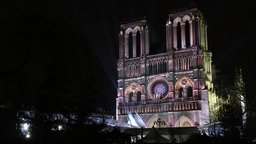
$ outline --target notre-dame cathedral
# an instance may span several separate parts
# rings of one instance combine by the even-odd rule
[[[116,104],[116,120],[122,122],[132,125],[139,128],[150,128],[154,127],[158,128],[181,127],[194,127],[206,125],[211,122],[211,114],[214,110],[213,106],[216,101],[216,97],[213,91],[212,74],[212,54],[208,49],[207,30],[207,26],[202,13],[199,9],[193,8],[175,12],[168,15],[165,27],[166,49],[164,53],[150,54],[151,47],[150,42],[150,33],[146,18],[132,22],[121,24],[121,30],[119,36],[119,57],[117,61],[118,80],[118,84]]]

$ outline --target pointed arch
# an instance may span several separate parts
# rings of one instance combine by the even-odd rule
[[[179,118],[176,122],[175,125],[175,127],[193,127],[194,125],[191,119],[190,120],[187,116],[183,115],[180,117]]]
[[[176,98],[187,97],[192,97],[193,95],[193,81],[189,78],[185,76],[184,76],[180,78],[179,78],[175,84],[175,86]]]
[[[135,26],[137,27],[134,27],[133,32],[136,33],[139,31],[141,31],[141,28],[139,26]]]
[[[193,81],[189,78],[185,76],[184,76],[180,78],[179,78],[175,84],[175,90],[178,91],[180,87],[184,87],[182,88],[187,89],[189,86],[193,88]]]
[[[177,26],[178,22],[182,23],[181,22],[181,18],[180,17],[176,17],[173,21],[173,26]]]
[[[125,42],[125,53],[129,55],[126,55],[127,58],[131,58],[133,55],[132,56],[133,52],[133,32],[132,28],[127,28],[125,32],[125,39],[126,37]]]
[[[129,36],[129,32],[130,33],[133,31],[132,28],[127,28],[125,32],[126,37],[128,34]]]
[[[140,97],[141,100],[141,95],[143,91],[143,88],[137,83],[133,82],[129,84],[125,90],[125,101],[126,103],[131,102],[139,101],[138,100],[138,93]],[[130,98],[131,97],[133,98]]]
[[[152,128],[154,126],[156,128],[161,128],[168,127],[168,121],[164,118],[161,116],[157,114],[155,115],[151,118],[150,119],[147,124],[147,128]]]
[[[192,18],[188,15],[184,15],[182,18],[183,23],[184,22],[192,20],[190,19]]]

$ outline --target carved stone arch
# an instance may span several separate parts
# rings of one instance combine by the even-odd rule
[[[125,32],[125,35],[128,36],[130,32],[133,32],[132,28],[127,28]]]
[[[180,78],[179,78],[175,84],[175,87],[176,97],[182,98],[180,97],[187,97],[188,92],[187,91],[188,88],[191,87],[193,91],[193,81],[189,78],[185,76],[184,76]],[[182,88],[182,92],[181,90]]]
[[[133,33],[136,34],[138,30],[140,32],[141,32],[141,28],[138,26],[137,26],[133,29]]]
[[[173,21],[173,26],[178,26],[176,25],[180,22],[181,24],[182,22],[180,17],[176,17]]]
[[[192,23],[192,19],[189,15],[185,15],[182,17],[182,21],[185,29],[184,28],[185,32],[185,45],[186,47],[190,47],[192,45],[191,36],[192,32],[191,25],[192,27],[191,23],[192,25],[191,21]]]
[[[135,26],[137,27],[134,27],[133,31],[133,35],[136,36],[136,42],[135,40],[136,46],[136,57],[137,57],[141,55],[141,28],[139,26]]]
[[[180,118],[176,121],[175,126],[176,127],[193,127],[194,125],[193,121],[186,116],[184,115],[180,116],[182,117],[178,117]]]
[[[126,58],[131,58],[133,55],[133,29],[129,27],[129,29],[128,27],[125,31],[125,48]]]
[[[156,128],[160,128],[169,127],[168,122],[166,119],[161,116],[160,116],[157,114],[155,115],[151,118],[150,119],[147,124],[147,128],[152,128],[154,126]]]
[[[189,87],[191,87],[193,88],[193,82],[188,82],[185,86],[186,91]]]
[[[137,100],[137,96],[138,92],[141,92],[141,95],[143,93],[143,89],[138,83],[134,82],[133,82],[129,84],[125,90],[125,102],[128,103],[129,102],[131,93],[132,93],[133,98],[134,96],[135,102]]]
[[[184,15],[182,19],[182,22],[185,23],[187,21],[191,21],[191,17],[188,15]]]
[[[153,93],[152,94],[152,89],[155,84],[159,82],[159,83],[162,82],[165,86],[166,84],[166,90],[168,94],[169,88],[169,83],[167,79],[164,77],[162,76],[158,76],[154,78],[148,83],[147,88],[148,99],[155,99],[155,97]]]
[[[193,89],[193,81],[189,78],[185,76],[184,76],[180,78],[179,78],[175,84],[175,91],[178,91],[180,87],[184,88],[185,89],[189,87],[190,85]]]

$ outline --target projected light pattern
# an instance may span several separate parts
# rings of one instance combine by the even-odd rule
[[[144,122],[141,118],[138,113],[134,113],[133,116],[136,122],[140,127],[145,128],[146,128],[146,126]]]
[[[158,81],[154,83],[152,87],[152,93],[155,97],[156,98],[164,98],[162,97],[166,96],[167,92],[168,92],[168,88],[166,83],[162,81]]]
[[[137,127],[137,128],[141,127],[142,128],[146,128],[146,124],[144,122],[138,114],[139,113],[133,113],[129,112],[128,114],[129,122],[128,123],[132,125]]]
[[[129,121],[128,122],[128,123],[136,127],[140,127],[139,126],[134,118],[131,113],[130,111],[128,114]]]

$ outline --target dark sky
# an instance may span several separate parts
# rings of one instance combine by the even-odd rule
[[[256,29],[256,24],[254,6],[251,1],[232,1],[218,0],[214,1],[196,0],[191,1],[187,0],[168,1],[152,0],[131,0],[127,1],[119,0],[111,0],[107,1],[103,0],[78,0],[48,1],[44,0],[40,1],[9,1],[4,4],[0,4],[0,75],[0,95],[2,95],[1,101],[13,97],[20,95],[21,99],[25,98],[29,99],[32,97],[37,100],[36,95],[53,95],[60,99],[65,96],[68,99],[72,99],[79,95],[85,96],[92,95],[91,101],[99,101],[98,104],[103,105],[110,109],[115,108],[115,102],[117,82],[116,71],[116,63],[118,51],[118,36],[120,24],[126,22],[144,17],[147,17],[150,26],[154,35],[154,42],[161,46],[161,42],[164,38],[164,28],[167,17],[170,12],[177,9],[183,9],[192,5],[196,5],[203,13],[208,25],[208,38],[209,48],[213,53],[213,61],[217,68],[223,71],[229,72],[229,70],[239,63],[249,65],[249,68],[255,67],[255,60],[253,52],[256,45],[255,37]]]

